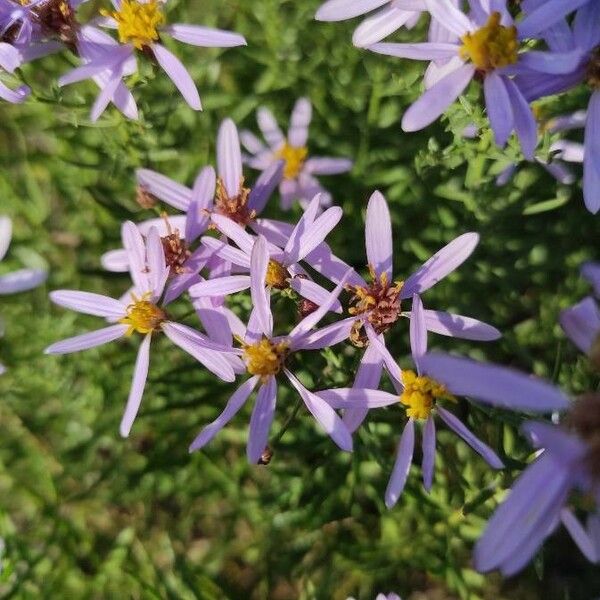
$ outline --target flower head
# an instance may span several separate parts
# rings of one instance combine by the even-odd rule
[[[113,0],[113,10],[104,12],[104,25],[117,30],[119,44],[104,43],[101,52],[96,52],[96,56],[90,56],[91,50],[87,50],[86,64],[75,69],[60,79],[60,85],[65,85],[103,74],[105,78],[99,95],[92,112],[92,120],[97,119],[114,96],[116,89],[122,85],[121,79],[137,71],[136,50],[148,55],[165,71],[191,108],[201,111],[201,101],[195,85],[190,75],[178,58],[160,43],[163,33],[177,40],[192,45],[204,47],[232,47],[246,44],[244,37],[231,32],[184,24],[167,24],[167,20],[163,12],[163,3],[159,0]]]
[[[270,426],[274,418],[277,392],[277,380],[282,374],[301,397],[306,407],[339,447],[348,451],[352,449],[352,440],[350,434],[340,418],[325,400],[306,389],[287,367],[286,362],[292,353],[302,350],[319,349],[338,343],[348,336],[348,328],[337,323],[319,330],[312,330],[335,303],[349,273],[324,300],[318,309],[303,319],[285,336],[273,336],[273,316],[271,312],[268,297],[253,288],[253,308],[242,343],[242,354],[249,377],[231,397],[220,416],[204,428],[190,446],[190,451],[198,450],[208,443],[225,424],[238,412],[257,386],[259,386],[251,418],[246,455],[251,463],[259,462],[267,447]],[[258,241],[253,248],[253,262],[263,253]]]
[[[145,240],[134,223],[128,222],[123,225],[128,267],[134,284],[130,302],[91,293],[67,290],[53,291],[50,296],[56,304],[83,313],[103,317],[113,323],[105,328],[55,343],[46,349],[46,354],[64,354],[99,346],[122,337],[127,337],[137,333],[143,336],[138,352],[133,376],[132,385],[120,428],[121,435],[128,436],[140,406],[149,368],[150,345],[153,335],[163,333],[174,343],[193,357],[221,379],[232,382],[235,378],[235,372],[241,370],[242,364],[232,348],[214,342],[190,327],[170,320],[161,301],[169,272],[159,232],[154,226],[150,229]]]
[[[283,135],[272,113],[266,108],[259,109],[257,116],[258,124],[266,141],[266,145],[248,131],[242,132],[241,140],[250,155],[246,160],[250,166],[263,171],[278,161],[283,161],[282,179],[279,187],[281,195],[282,208],[289,209],[295,199],[299,200],[303,205],[307,205],[317,193],[321,193],[321,201],[323,206],[331,205],[331,196],[319,183],[314,175],[331,175],[349,171],[352,167],[352,161],[347,159],[324,157],[310,157],[307,146],[308,130],[312,116],[312,107],[309,99],[301,98],[296,103],[292,112],[287,136]]]
[[[113,18],[117,25],[117,29],[120,42],[126,44],[131,43],[139,50],[149,46],[160,38],[158,29],[165,24],[166,20],[162,10],[162,2],[158,0],[150,0],[146,2],[140,2],[136,0],[121,0],[119,9],[111,11],[105,11],[105,15]]]
[[[475,76],[482,81],[488,117],[498,145],[503,147],[514,129],[518,137],[525,157],[532,161],[537,143],[537,130],[534,116],[515,75],[536,73],[556,75],[570,72],[580,61],[579,53],[569,52],[519,51],[525,38],[520,27],[515,26],[504,0],[486,6],[478,3],[477,9],[465,14],[450,0],[423,0],[433,18],[453,36],[450,40],[418,44],[392,43],[378,43],[369,47],[373,51],[398,57],[444,63],[445,67],[427,81],[426,92],[405,112],[401,125],[406,132],[420,130],[436,120],[452,102],[460,96]]]

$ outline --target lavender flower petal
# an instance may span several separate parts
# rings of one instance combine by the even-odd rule
[[[376,191],[370,197],[367,208],[365,233],[366,251],[369,265],[373,267],[377,276],[387,273],[388,280],[391,281],[392,277],[392,261],[393,249],[391,220],[389,211],[386,200],[380,192]]]
[[[329,291],[325,289],[313,281],[305,278],[293,277],[289,281],[290,288],[297,292],[301,296],[309,300],[318,306],[327,299],[329,295]],[[337,299],[332,306],[332,311],[341,314],[343,310],[340,302]]]
[[[209,216],[207,211],[212,205],[215,193],[216,179],[216,175],[213,167],[207,166],[200,171],[195,180],[185,226],[185,239],[191,243],[200,235],[206,231],[209,223]]]
[[[205,280],[195,284],[189,288],[190,295],[194,297],[215,297],[227,295],[239,292],[250,288],[251,282],[250,276],[244,275],[235,275],[233,276],[228,276],[215,279]]]
[[[263,210],[272,193],[282,180],[285,165],[285,161],[281,160],[274,163],[263,171],[255,183],[248,197],[248,206],[258,214]]]
[[[144,338],[139,348],[134,369],[134,373],[131,387],[125,410],[120,425],[120,433],[122,437],[128,437],[135,419],[139,410],[147,378],[149,366],[151,334],[147,334]]]
[[[172,53],[163,46],[155,42],[152,46],[153,53],[157,61],[180,92],[190,107],[195,110],[202,110],[202,107],[198,91],[189,73],[179,59]]]
[[[180,324],[168,321],[162,324],[162,328],[166,336],[176,345],[189,354],[213,373],[224,381],[231,382],[235,380],[235,373],[230,363],[219,352],[212,349],[207,349],[207,343],[198,333],[191,329]]]
[[[49,294],[51,300],[58,305],[81,313],[108,318],[120,319],[126,315],[126,306],[121,302],[109,297],[93,293],[70,290],[57,290]]]
[[[412,300],[412,307],[410,319],[410,344],[413,361],[419,370],[420,359],[424,356],[427,351],[427,330],[425,321],[423,305],[419,295],[414,294]]]
[[[296,102],[291,115],[290,124],[287,138],[290,145],[294,147],[305,147],[308,136],[308,130],[312,116],[312,107],[310,101],[306,98],[299,98]]]
[[[304,172],[316,175],[330,175],[343,173],[352,169],[353,161],[345,158],[319,157],[313,157],[307,159],[304,166]]]
[[[280,129],[275,118],[269,109],[262,107],[257,110],[257,119],[258,125],[264,137],[268,144],[272,149],[276,149],[282,145],[285,141],[283,134]]]
[[[340,21],[359,16],[378,8],[389,2],[389,0],[329,0],[322,4],[315,15],[315,19],[319,21]]]
[[[250,282],[251,296],[254,309],[262,332],[268,337],[272,336],[273,324],[273,318],[270,307],[270,295],[266,287],[266,277],[269,260],[269,255],[267,247],[267,242],[263,236],[259,236],[254,245],[251,256],[251,272]]]
[[[427,310],[424,310],[424,319],[427,330],[439,334],[452,337],[457,337],[463,339],[479,341],[491,341],[499,338],[503,335],[496,328],[482,321],[461,315],[441,311]]]
[[[557,388],[543,380],[525,374],[515,370],[490,364],[479,363],[472,360],[443,354],[430,353],[421,358],[421,366],[424,372],[446,386],[453,394],[472,397],[481,402],[512,409],[541,413],[566,409],[569,404],[567,397]]]
[[[244,37],[236,33],[202,26],[176,23],[162,28],[161,31],[165,32],[178,41],[195,46],[225,48],[247,45]]]
[[[373,345],[369,345],[366,350],[360,362],[353,385],[354,388],[364,388],[377,389],[380,383],[383,367],[383,360],[377,350]],[[354,432],[362,423],[368,412],[366,408],[357,408],[344,411],[343,420],[350,432]]]
[[[423,430],[422,447],[423,458],[422,459],[422,466],[423,484],[426,491],[429,492],[431,489],[433,481],[435,465],[435,459],[436,437],[435,421],[432,414],[427,419]]]
[[[414,451],[414,423],[413,419],[409,419],[405,426],[399,443],[395,462],[389,482],[385,492],[385,504],[388,509],[392,508],[397,502],[405,486],[409,473]]]
[[[481,572],[487,572],[502,565],[536,530],[536,525],[540,527],[539,521],[542,516],[542,531],[548,530],[543,525],[552,521],[552,511],[560,511],[560,505],[556,508],[556,503],[569,481],[568,470],[556,468],[556,463],[548,456],[544,454],[525,470],[513,486],[507,498],[499,507],[489,521],[483,535],[477,543],[474,552],[474,560],[476,569]],[[532,548],[525,558],[530,558],[536,548]]]
[[[600,91],[596,90],[592,95],[589,103],[586,123],[584,145],[584,197],[585,205],[591,213],[596,214],[600,209]]]
[[[435,254],[407,279],[402,289],[401,298],[409,298],[415,293],[421,293],[430,288],[457,268],[469,257],[479,242],[479,235],[476,233],[466,233],[456,238],[445,246]]]
[[[589,561],[594,563],[600,561],[600,557],[597,553],[597,550],[593,541],[578,519],[571,510],[567,508],[562,508],[560,515],[561,521],[582,553]]]
[[[525,17],[518,26],[518,34],[521,39],[534,37],[541,32],[547,29],[559,21],[565,16],[583,6],[588,0],[549,0]]]
[[[498,146],[504,147],[512,131],[514,123],[514,119],[511,101],[506,87],[504,78],[494,71],[492,71],[485,76],[484,83],[485,102],[491,127],[494,132],[495,141]]]
[[[307,408],[317,421],[341,449],[347,451],[352,451],[353,445],[351,435],[340,418],[335,412],[324,400],[307,390],[293,374],[289,370],[283,369],[290,382],[299,394],[304,402]]]
[[[464,64],[441,79],[424,93],[417,101],[412,104],[404,114],[402,121],[402,129],[407,132],[417,131],[426,127],[438,118],[463,92],[475,74],[475,67],[471,64]]]
[[[559,318],[560,324],[566,334],[569,338],[583,353],[588,354],[600,335],[600,311],[594,299],[589,296],[576,305],[562,311]]]
[[[600,263],[588,262],[581,266],[581,275],[593,286],[595,295],[600,298]]]
[[[315,394],[323,399],[334,409],[341,409],[362,408],[367,409],[384,407],[397,404],[399,400],[397,395],[383,391],[372,389],[354,387],[352,388],[338,388],[320,391]]]
[[[274,376],[270,376],[266,382],[260,386],[252,413],[250,423],[247,446],[247,455],[248,461],[252,464],[256,464],[259,460],[267,445],[269,432],[274,416],[276,404],[277,383]]]
[[[117,324],[105,328],[66,339],[51,345],[44,350],[44,354],[63,354],[75,352],[91,348],[108,343],[123,336],[127,330],[127,325]]]
[[[157,172],[147,169],[138,169],[136,172],[137,183],[153,195],[174,208],[183,211],[187,210],[192,198],[192,190],[184,185],[180,184]]]
[[[232,395],[229,399],[222,413],[212,422],[209,425],[205,426],[189,447],[189,452],[193,452],[199,450],[212,440],[217,433],[238,413],[254,389],[259,380],[259,376],[254,376],[245,381]]]
[[[451,429],[478,453],[492,468],[501,469],[504,465],[502,461],[492,449],[478,438],[458,419],[450,412],[438,406],[437,411],[439,415],[446,424]]]
[[[48,275],[46,271],[35,269],[21,269],[0,277],[0,295],[13,294],[30,290],[39,286],[46,280]]]
[[[352,41],[354,46],[361,48],[365,48],[380,41],[406,24],[415,13],[399,9],[393,3],[389,6],[384,8],[362,22],[353,33]]]

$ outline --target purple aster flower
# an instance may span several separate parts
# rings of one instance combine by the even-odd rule
[[[273,318],[270,308],[270,299],[263,282],[257,279],[252,282],[251,292],[253,307],[246,330],[242,339],[242,354],[249,377],[230,398],[220,416],[203,429],[190,446],[190,451],[198,450],[207,444],[239,411],[258,385],[258,390],[251,418],[247,447],[248,462],[257,463],[267,446],[269,431],[275,414],[277,391],[277,378],[282,372],[301,397],[307,409],[341,449],[352,451],[352,438],[339,416],[323,399],[306,389],[286,366],[286,361],[294,352],[324,348],[340,341],[338,323],[316,330],[312,330],[332,307],[344,285],[344,278],[330,294],[320,307],[302,320],[286,336],[273,336]],[[251,263],[261,263],[260,272],[265,273],[268,262],[268,255],[264,241],[255,243],[252,253]]]
[[[534,100],[544,96],[560,93],[586,81],[592,90],[585,122],[584,151],[575,161],[582,161],[584,166],[584,201],[589,211],[596,214],[600,209],[600,151],[597,141],[600,136],[600,4],[596,2],[588,2],[575,14],[572,30],[565,21],[560,21],[545,33],[545,39],[551,49],[577,56],[578,60],[570,69],[550,76],[525,70],[516,80],[527,100]],[[563,131],[576,127],[582,113],[578,112],[573,119],[559,119],[552,131]]]
[[[600,518],[598,511],[600,500],[598,483],[600,459],[599,433],[600,429],[600,396],[596,394],[587,394],[576,401],[560,426],[528,421],[523,428],[535,447],[544,449],[534,462],[525,469],[513,486],[507,498],[498,508],[488,523],[487,528],[475,547],[475,567],[483,573],[498,568],[506,577],[515,574],[527,565],[544,541],[562,522],[584,555],[592,562],[600,562]],[[571,510],[566,506],[572,490],[588,495],[596,503],[596,512],[590,515],[586,527],[582,526]]]
[[[328,0],[321,5],[314,17],[320,21],[341,21],[364,15],[371,12],[376,11],[362,22],[353,34],[353,44],[358,47],[365,47],[377,42],[404,26],[408,28],[414,27],[418,21],[424,8],[422,2],[418,0]]]
[[[315,194],[320,193],[323,207],[331,204],[331,196],[319,183],[314,175],[329,175],[347,172],[352,168],[352,161],[344,158],[318,157],[308,157],[307,141],[312,112],[311,102],[307,99],[302,97],[296,102],[291,117],[287,138],[281,132],[273,115],[267,108],[260,108],[257,113],[258,124],[267,143],[267,147],[249,131],[242,131],[241,138],[243,145],[251,155],[246,162],[253,168],[264,171],[280,160],[284,161],[283,178],[279,186],[282,208],[287,211],[296,199],[300,200],[304,205],[311,201]]]
[[[59,80],[60,85],[65,85],[86,79],[109,70],[110,76],[96,102],[99,106],[106,105],[119,86],[123,77],[131,74],[137,69],[136,58],[136,50],[148,55],[159,64],[178,89],[190,107],[196,110],[201,110],[200,98],[196,87],[190,75],[178,58],[160,43],[161,35],[165,34],[186,44],[203,47],[233,47],[247,44],[244,37],[236,33],[194,25],[182,24],[167,25],[163,9],[163,2],[156,0],[112,0],[114,10],[106,12],[101,24],[117,30],[120,44],[116,46],[107,45],[99,55],[90,59],[86,64],[73,70]],[[93,115],[98,116],[98,110]]]
[[[339,207],[329,208],[318,217],[321,197],[317,194],[314,198],[293,230],[284,249],[268,243],[262,235],[256,238],[248,233],[240,226],[226,217],[219,215],[212,215],[212,222],[225,237],[235,242],[238,247],[235,248],[217,239],[208,237],[201,238],[203,245],[227,262],[239,267],[248,274],[234,275],[209,280],[193,285],[189,291],[193,297],[207,297],[221,296],[241,291],[250,288],[253,281],[263,281],[268,289],[293,290],[314,305],[319,306],[329,295],[328,291],[310,279],[308,274],[300,264],[312,250],[318,246],[341,219],[342,211]],[[252,253],[256,243],[260,243],[268,256],[268,262],[252,262]],[[342,311],[341,304],[337,300],[332,307],[337,313]],[[265,272],[257,272],[256,268],[265,269]]]
[[[47,275],[46,271],[34,269],[21,269],[5,275],[0,275],[0,295],[5,295],[17,293],[30,290],[40,285],[46,280]],[[12,236],[12,222],[7,216],[0,216],[0,263],[5,256],[9,247]],[[0,375],[6,371],[5,367],[0,362]],[[0,338],[4,332],[0,330]]]
[[[192,328],[170,320],[160,299],[169,273],[160,236],[156,228],[150,228],[146,243],[135,225],[129,221],[125,226],[126,248],[129,255],[129,268],[135,286],[129,303],[98,294],[68,290],[53,291],[50,295],[52,301],[61,306],[83,313],[103,317],[113,323],[104,328],[55,343],[44,351],[48,354],[65,354],[98,346],[120,338],[130,336],[136,332],[144,335],[138,351],[130,393],[120,427],[121,436],[127,437],[139,409],[148,373],[150,346],[152,335],[162,331],[171,341],[189,354],[217,376],[226,381],[234,381],[236,372],[242,365],[232,349],[213,342]]]
[[[405,281],[394,282],[392,268],[393,249],[391,219],[386,200],[380,192],[375,192],[369,200],[365,230],[365,241],[371,282],[369,284],[354,272],[350,279],[349,291],[352,295],[350,312],[356,319],[350,338],[356,346],[369,345],[360,363],[354,384],[356,388],[367,387],[378,388],[383,358],[375,346],[385,345],[384,334],[402,317],[410,317],[410,312],[402,312],[400,303],[426,291],[461,265],[471,254],[479,242],[479,235],[475,233],[466,233],[458,237],[437,252]],[[472,318],[441,311],[424,310],[423,318],[427,330],[443,335],[479,341],[493,341],[502,335],[496,328]],[[344,413],[344,422],[353,431],[361,424],[367,413],[365,408],[351,408]]]
[[[399,442],[395,464],[385,494],[386,505],[390,508],[396,504],[405,486],[413,456],[415,440],[415,421],[422,422],[422,448],[423,452],[422,473],[424,488],[429,491],[433,481],[435,458],[435,427],[434,414],[438,415],[445,424],[477,452],[494,468],[503,468],[503,463],[492,449],[479,439],[448,410],[440,406],[441,402],[452,403],[456,402],[455,396],[467,396],[482,403],[511,409],[533,412],[546,412],[566,408],[568,401],[560,392],[548,384],[512,370],[440,354],[427,354],[427,333],[422,305],[415,294],[410,329],[411,349],[417,372],[408,370],[402,371],[383,345],[375,339],[374,343],[385,358],[385,365],[399,394],[391,394],[373,389],[347,388],[328,390],[317,393],[337,409],[368,409],[392,405],[399,402],[405,406],[408,419]]]
[[[436,42],[412,44],[382,43],[373,45],[369,48],[376,52],[398,57],[420,60],[446,60],[451,71],[435,81],[415,103],[406,111],[402,120],[402,128],[406,131],[420,130],[436,120],[463,91],[474,77],[482,78],[487,112],[498,145],[503,147],[515,129],[525,156],[531,160],[537,143],[537,131],[534,116],[524,96],[512,77],[524,70],[552,74],[569,72],[579,60],[578,52],[565,53],[536,51],[519,52],[519,43],[523,38],[514,24],[503,0],[488,4],[473,3],[471,16],[467,16],[452,4],[451,0],[425,0],[426,5],[433,18],[455,35],[456,39],[442,43]]]
[[[479,241],[478,233],[467,233],[459,236],[436,253],[405,281],[394,281],[392,269],[393,249],[391,219],[386,200],[381,193],[375,192],[370,198],[367,208],[365,233],[366,251],[371,282],[369,283],[353,272],[348,287],[352,297],[349,312],[356,318],[351,337],[352,342],[359,347],[378,339],[385,344],[383,336],[401,317],[410,317],[410,313],[402,312],[401,302],[426,291],[461,265],[472,253]],[[500,332],[492,326],[472,318],[440,311],[424,310],[424,321],[428,330],[443,335],[481,341],[490,341],[500,337]],[[373,387],[378,387],[382,359],[376,349],[368,348],[360,364],[355,385],[360,386],[367,383]],[[347,410],[343,420],[353,430],[360,425],[366,414],[365,410]]]

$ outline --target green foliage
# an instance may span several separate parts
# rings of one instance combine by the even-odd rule
[[[0,381],[0,523],[1,551],[0,594],[7,598],[344,599],[348,596],[369,600],[379,591],[395,590],[405,598],[587,599],[600,592],[600,578],[563,535],[553,537],[533,566],[509,583],[471,570],[471,549],[493,509],[531,454],[518,432],[520,417],[460,402],[458,412],[475,432],[507,458],[508,469],[496,474],[450,432],[439,431],[436,483],[430,496],[422,491],[416,466],[398,507],[388,512],[382,499],[403,420],[400,408],[374,411],[357,435],[353,455],[342,454],[316,427],[290,391],[281,391],[273,434],[274,458],[268,466],[249,466],[244,458],[249,409],[245,408],[205,451],[190,456],[186,448],[202,426],[217,416],[233,388],[212,378],[191,359],[160,339],[156,342],[142,411],[129,440],[119,439],[118,426],[129,387],[136,341],[120,343],[62,358],[43,356],[44,346],[96,326],[99,322],[49,305],[48,290],[66,288],[121,294],[127,289],[126,277],[101,271],[100,253],[119,245],[119,222],[152,216],[135,204],[134,168],[150,167],[190,185],[199,167],[213,161],[218,123],[226,116],[255,131],[255,108],[268,105],[284,125],[297,96],[309,96],[315,108],[309,143],[310,153],[357,158],[352,174],[323,179],[346,214],[330,241],[341,257],[363,270],[363,214],[369,194],[379,188],[389,200],[394,226],[395,272],[405,276],[446,242],[464,231],[479,231],[482,240],[475,254],[458,272],[425,295],[425,306],[463,313],[495,324],[505,335],[497,344],[477,344],[431,336],[433,346],[516,366],[554,379],[575,395],[599,383],[556,325],[559,312],[588,292],[577,271],[582,261],[597,257],[597,224],[583,207],[580,187],[560,187],[536,164],[524,165],[508,186],[496,187],[495,176],[521,155],[513,141],[505,151],[495,148],[475,87],[437,124],[416,135],[401,132],[398,119],[420,91],[421,64],[371,54],[351,47],[352,23],[326,24],[312,21],[319,0],[173,2],[172,19],[236,30],[246,36],[249,47],[222,51],[176,46],[201,91],[205,112],[191,112],[164,76],[145,64],[133,83],[141,114],[140,122],[127,122],[112,107],[95,126],[86,120],[96,86],[87,83],[59,90],[54,82],[76,59],[65,55],[42,60],[22,70],[35,91],[35,99],[21,106],[0,105],[0,211],[15,218],[15,239],[4,270],[23,264],[51,269],[47,287],[16,297],[2,297],[0,310],[7,326],[0,357],[10,370]],[[349,385],[359,356],[351,346],[298,357],[294,370],[314,388]],[[402,322],[389,344],[394,354],[408,361],[408,326]],[[582,103],[579,92],[543,107],[550,115]],[[465,140],[460,133],[471,122],[481,130],[476,140]],[[277,303],[290,314],[291,301],[283,296]],[[268,214],[281,217],[275,200]],[[248,302],[240,301],[240,312],[247,315]]]

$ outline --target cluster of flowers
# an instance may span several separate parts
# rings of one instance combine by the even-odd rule
[[[595,0],[524,0],[514,4],[517,17],[512,16],[510,2],[502,0],[327,0],[317,12],[316,19],[324,21],[340,21],[373,12],[354,32],[354,45],[379,53],[406,59],[430,61],[424,76],[425,93],[403,114],[402,128],[408,132],[422,129],[436,120],[464,91],[473,79],[482,83],[487,113],[497,144],[503,147],[515,130],[526,160],[534,160],[538,139],[538,128],[531,103],[544,97],[563,92],[587,81],[592,91],[586,118],[573,126],[585,127],[584,148],[575,149],[556,146],[551,150],[557,158],[584,163],[584,198],[587,208],[595,214],[600,208],[600,25],[600,3]],[[424,12],[431,17],[427,41],[420,43],[393,43],[380,41],[402,27],[413,28]],[[570,184],[571,180],[560,166],[550,168],[560,181]],[[565,18],[575,11],[571,25]],[[508,170],[503,179],[511,176]]]
[[[137,53],[155,62],[165,71],[191,108],[201,110],[200,97],[191,76],[176,56],[161,43],[161,36],[167,35],[178,41],[195,46],[224,48],[245,45],[245,37],[232,32],[186,24],[167,24],[164,12],[165,0],[112,0],[112,10],[103,10],[96,18],[85,24],[79,22],[77,16],[78,8],[87,0],[0,0],[0,71],[12,73],[22,64],[66,48],[80,57],[82,64],[59,79],[60,86],[91,78],[101,90],[92,108],[91,117],[95,121],[111,102],[128,118],[136,119],[138,114],[136,102],[122,79],[137,72]],[[20,103],[26,99],[31,90],[23,85],[14,90],[0,82],[0,97],[14,103]],[[103,31],[99,27],[116,30],[118,41]]]
[[[464,233],[443,247],[404,281],[394,279],[392,222],[384,195],[374,191],[367,204],[365,232],[367,279],[334,254],[325,239],[343,217],[340,207],[325,207],[319,192],[307,204],[296,225],[260,216],[285,171],[296,167],[297,154],[270,152],[271,161],[259,162],[265,169],[252,188],[245,187],[240,139],[234,122],[225,119],[218,132],[216,172],[210,165],[200,170],[192,189],[146,168],[138,171],[138,201],[147,208],[161,201],[184,213],[139,223],[125,222],[122,228],[123,248],[107,252],[101,261],[108,270],[130,273],[132,286],[121,299],[65,289],[51,293],[51,299],[60,306],[104,318],[109,323],[101,329],[55,343],[45,350],[50,354],[65,354],[93,347],[136,333],[141,334],[131,389],[120,427],[122,436],[129,435],[140,406],[148,373],[151,340],[162,333],[220,379],[232,383],[239,375],[243,379],[215,420],[205,426],[189,446],[195,452],[210,442],[256,392],[247,441],[247,458],[252,464],[270,461],[269,432],[275,415],[278,386],[287,381],[320,426],[343,451],[353,451],[352,433],[361,425],[370,410],[399,405],[406,416],[385,495],[385,503],[390,509],[398,502],[411,468],[417,427],[422,433],[422,478],[426,491],[433,485],[436,448],[436,416],[496,470],[504,465],[493,449],[473,434],[450,410],[461,395],[475,402],[511,410],[542,414],[569,409],[570,403],[563,393],[550,384],[515,370],[428,351],[428,332],[478,341],[492,341],[501,335],[494,327],[470,317],[424,308],[422,295],[463,263],[479,243],[478,233]],[[524,473],[492,520],[476,549],[476,567],[483,571],[499,568],[508,575],[521,569],[561,519],[590,560],[600,559],[599,515],[592,516],[586,530],[565,505],[572,487],[597,493],[597,458],[600,427],[600,397],[592,396],[576,403],[561,426],[531,421],[524,429],[535,444],[546,449]],[[291,370],[294,355],[342,344],[351,343],[363,354],[351,387],[309,391]],[[413,369],[401,369],[387,344],[403,320],[408,320]],[[298,322],[285,333],[276,333],[270,298],[274,295],[297,304]],[[169,305],[186,294],[205,332],[170,319]],[[245,323],[228,307],[228,296],[249,289],[253,308]],[[297,105],[287,139],[307,140],[306,100]],[[269,143],[280,144],[284,136],[264,110],[259,118]],[[562,319],[576,324],[566,330],[582,337],[580,320],[590,318],[589,309],[573,308]],[[319,328],[323,318],[344,312],[348,315]],[[379,390],[384,372],[396,393]],[[597,266],[585,267],[599,285]],[[594,304],[595,326],[600,330],[600,318]]]
[[[404,131],[419,131],[437,119],[474,79],[482,83],[488,117],[498,145],[503,147],[515,130],[526,159],[541,162],[561,183],[572,183],[573,177],[557,159],[584,163],[583,189],[586,207],[595,214],[600,208],[600,149],[597,142],[600,130],[600,4],[594,0],[524,0],[518,4],[517,17],[513,17],[507,0],[326,0],[315,16],[320,21],[340,21],[376,11],[357,28],[352,39],[356,46],[400,58],[430,61],[424,76],[425,92],[406,112],[401,122]],[[191,45],[207,47],[233,47],[247,44],[243,36],[236,33],[187,24],[167,24],[164,10],[167,0],[112,0],[114,10],[103,10],[101,15],[84,25],[77,21],[76,11],[85,0],[0,0],[0,70],[12,73],[22,64],[66,47],[78,55],[84,64],[61,77],[59,84],[64,85],[92,78],[101,89],[90,114],[95,121],[111,102],[128,118],[137,119],[137,106],[123,79],[137,72],[137,52],[161,66],[193,109],[201,110],[200,98],[193,80],[178,58],[160,43],[162,34]],[[539,129],[530,103],[567,90],[585,81],[593,89],[586,117],[575,126],[586,126],[583,148],[563,141],[551,148],[550,158],[535,158]],[[424,13],[431,17],[426,43],[393,43],[381,41],[402,27],[413,28]],[[23,85],[14,90],[0,82],[0,97],[12,102],[22,102],[31,90]],[[118,40],[103,32],[98,26],[116,30]],[[508,180],[514,168],[510,167],[500,176],[500,183]],[[565,19],[575,11],[571,26]]]
[[[201,169],[191,189],[147,168],[137,171],[139,204],[148,208],[161,201],[184,214],[122,225],[122,247],[103,256],[106,269],[130,273],[132,286],[121,299],[73,290],[53,291],[50,298],[58,305],[106,319],[106,327],[50,345],[47,354],[65,354],[94,347],[138,333],[142,336],[120,432],[129,435],[139,409],[148,373],[152,338],[162,333],[220,379],[229,382],[244,377],[217,418],[202,429],[189,448],[194,452],[209,443],[255,393],[246,453],[251,463],[268,462],[269,431],[275,415],[278,384],[287,381],[323,430],[343,451],[353,451],[353,434],[371,411],[400,405],[405,418],[384,499],[389,509],[399,501],[412,465],[417,429],[421,430],[423,486],[429,491],[434,482],[437,417],[495,469],[503,468],[502,459],[459,420],[450,409],[460,395],[482,404],[528,413],[556,413],[556,424],[528,421],[523,430],[539,452],[490,521],[475,550],[475,566],[482,572],[497,568],[508,576],[526,565],[547,536],[562,522],[588,559],[600,562],[600,515],[592,511],[584,527],[570,508],[571,492],[590,496],[599,507],[600,395],[591,393],[572,403],[553,385],[510,369],[428,351],[428,332],[475,341],[492,341],[501,335],[494,327],[470,317],[424,308],[422,295],[470,257],[480,238],[475,232],[464,233],[446,245],[404,280],[394,280],[392,222],[385,197],[377,191],[369,199],[366,214],[366,279],[333,253],[325,239],[344,216],[314,176],[348,171],[353,164],[346,158],[308,157],[307,141],[311,112],[310,101],[301,98],[296,105],[285,137],[267,109],[257,115],[266,143],[225,119],[217,135],[217,170],[210,166]],[[585,126],[583,147],[566,141],[554,148],[559,159],[584,162],[584,201],[591,212],[600,210],[600,2],[596,0],[522,0],[515,20],[505,0],[328,0],[316,15],[321,20],[341,20],[379,9],[356,30],[354,43],[373,51],[398,57],[431,61],[425,73],[425,94],[406,111],[401,126],[410,132],[432,124],[473,80],[482,82],[488,116],[498,144],[503,147],[515,130],[526,159],[534,160],[539,130],[530,102],[586,81],[594,88],[587,111],[553,121],[554,132]],[[136,101],[122,81],[137,70],[137,51],[161,65],[192,109],[202,108],[196,86],[182,64],[161,42],[162,33],[191,45],[225,47],[245,45],[244,38],[234,33],[190,25],[167,25],[161,0],[113,0],[113,9],[82,26],[75,17],[82,0],[0,0],[0,67],[10,74],[25,62],[66,47],[78,55],[83,63],[60,79],[62,85],[92,78],[101,89],[91,112],[95,120],[111,102],[129,118],[137,117]],[[363,353],[351,387],[309,391],[291,370],[294,355],[326,348],[349,342]],[[592,296],[561,314],[561,324],[574,343],[600,367],[600,310]],[[299,199],[305,212],[295,225],[260,216],[278,185],[284,209]],[[380,41],[402,26],[413,27],[424,12],[431,17],[428,42],[403,44]],[[391,332],[407,319],[414,369],[401,369],[389,346]],[[285,333],[275,333],[272,294],[296,303],[299,320]],[[0,294],[20,291],[41,283],[45,274],[24,270],[0,279]],[[204,331],[171,320],[169,306],[184,297],[191,303]],[[245,323],[228,306],[228,296],[250,289],[252,309]],[[12,102],[23,102],[30,89],[0,85],[0,96]],[[0,219],[0,258],[7,251],[11,221]],[[600,295],[600,265],[586,265],[583,272]],[[243,161],[262,172],[251,189],[244,184]],[[559,163],[542,161],[562,182],[570,180]],[[384,373],[396,393],[379,390]],[[322,320],[345,311],[347,316],[320,327]],[[97,25],[117,30],[118,40],[101,31]]]

